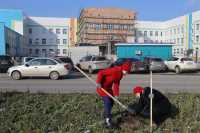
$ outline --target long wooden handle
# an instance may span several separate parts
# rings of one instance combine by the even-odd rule
[[[103,88],[100,89],[105,93],[117,103],[123,108],[123,109],[128,110],[128,107],[122,104],[119,100],[114,97]],[[97,83],[92,79],[84,72],[78,67],[74,65],[74,67],[86,77],[87,77],[87,79],[91,81],[96,87],[97,85]]]

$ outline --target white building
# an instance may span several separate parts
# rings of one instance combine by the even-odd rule
[[[186,54],[186,53],[188,49],[192,49],[194,50],[193,54],[195,54],[195,51],[200,49],[200,38],[199,40],[200,32],[200,11],[195,12],[169,20],[161,22],[151,21],[137,21],[136,26],[136,41],[140,43],[148,42],[152,42],[157,43],[155,42],[162,43],[172,43],[174,44],[173,49],[173,54],[177,56]]]
[[[24,35],[26,39],[26,43],[28,51],[27,51],[29,56],[56,56],[54,55],[61,56],[66,56],[69,54],[67,49],[69,48],[70,44],[70,34],[69,36],[70,30],[70,19],[68,18],[62,18],[42,17],[28,17],[25,21],[25,33]]]

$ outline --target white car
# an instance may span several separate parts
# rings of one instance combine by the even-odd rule
[[[86,56],[81,59],[77,65],[79,65],[77,66],[84,70],[87,70],[90,74],[94,72],[96,70],[98,70],[108,68],[111,66],[111,61],[102,56],[98,56],[91,55],[87,56]]]
[[[29,62],[23,65],[18,66],[14,66],[8,69],[8,74],[12,79],[17,80],[18,80],[24,77],[48,77],[51,79],[55,80],[59,79],[59,77],[63,76],[68,75],[70,71],[69,64],[66,64],[60,61],[60,60],[48,58],[36,58],[29,61]]]
[[[177,72],[175,73],[180,73],[184,71],[196,71],[197,69],[197,63],[194,62],[193,59],[186,57],[173,57],[173,58],[167,61],[165,61],[165,63],[169,71],[170,70]]]

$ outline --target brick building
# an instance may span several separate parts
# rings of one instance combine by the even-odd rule
[[[113,8],[84,8],[86,9],[82,9],[78,20],[78,25],[77,38],[78,43],[87,43],[95,45],[100,45],[105,44],[112,40],[112,41],[119,42],[134,42],[135,40],[135,24],[136,14],[135,12],[123,9]]]

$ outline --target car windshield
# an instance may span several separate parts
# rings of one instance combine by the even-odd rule
[[[126,59],[131,61],[133,62],[136,62],[140,60],[136,58],[129,58],[131,59]]]
[[[66,63],[64,62],[59,59],[54,59],[59,63]]]
[[[0,60],[7,60],[12,58],[9,56],[0,56]]]
[[[71,63],[72,62],[70,58],[60,58],[58,59],[65,63]]]
[[[94,61],[105,61],[107,59],[104,57],[102,57],[98,56],[100,57],[96,57],[95,56]]]
[[[160,58],[153,58],[150,60],[158,62],[162,62],[162,59]]]
[[[193,61],[193,59],[189,58],[182,58],[181,61]]]
[[[31,60],[35,58],[29,57],[27,58],[25,58],[25,62],[29,62]]]

